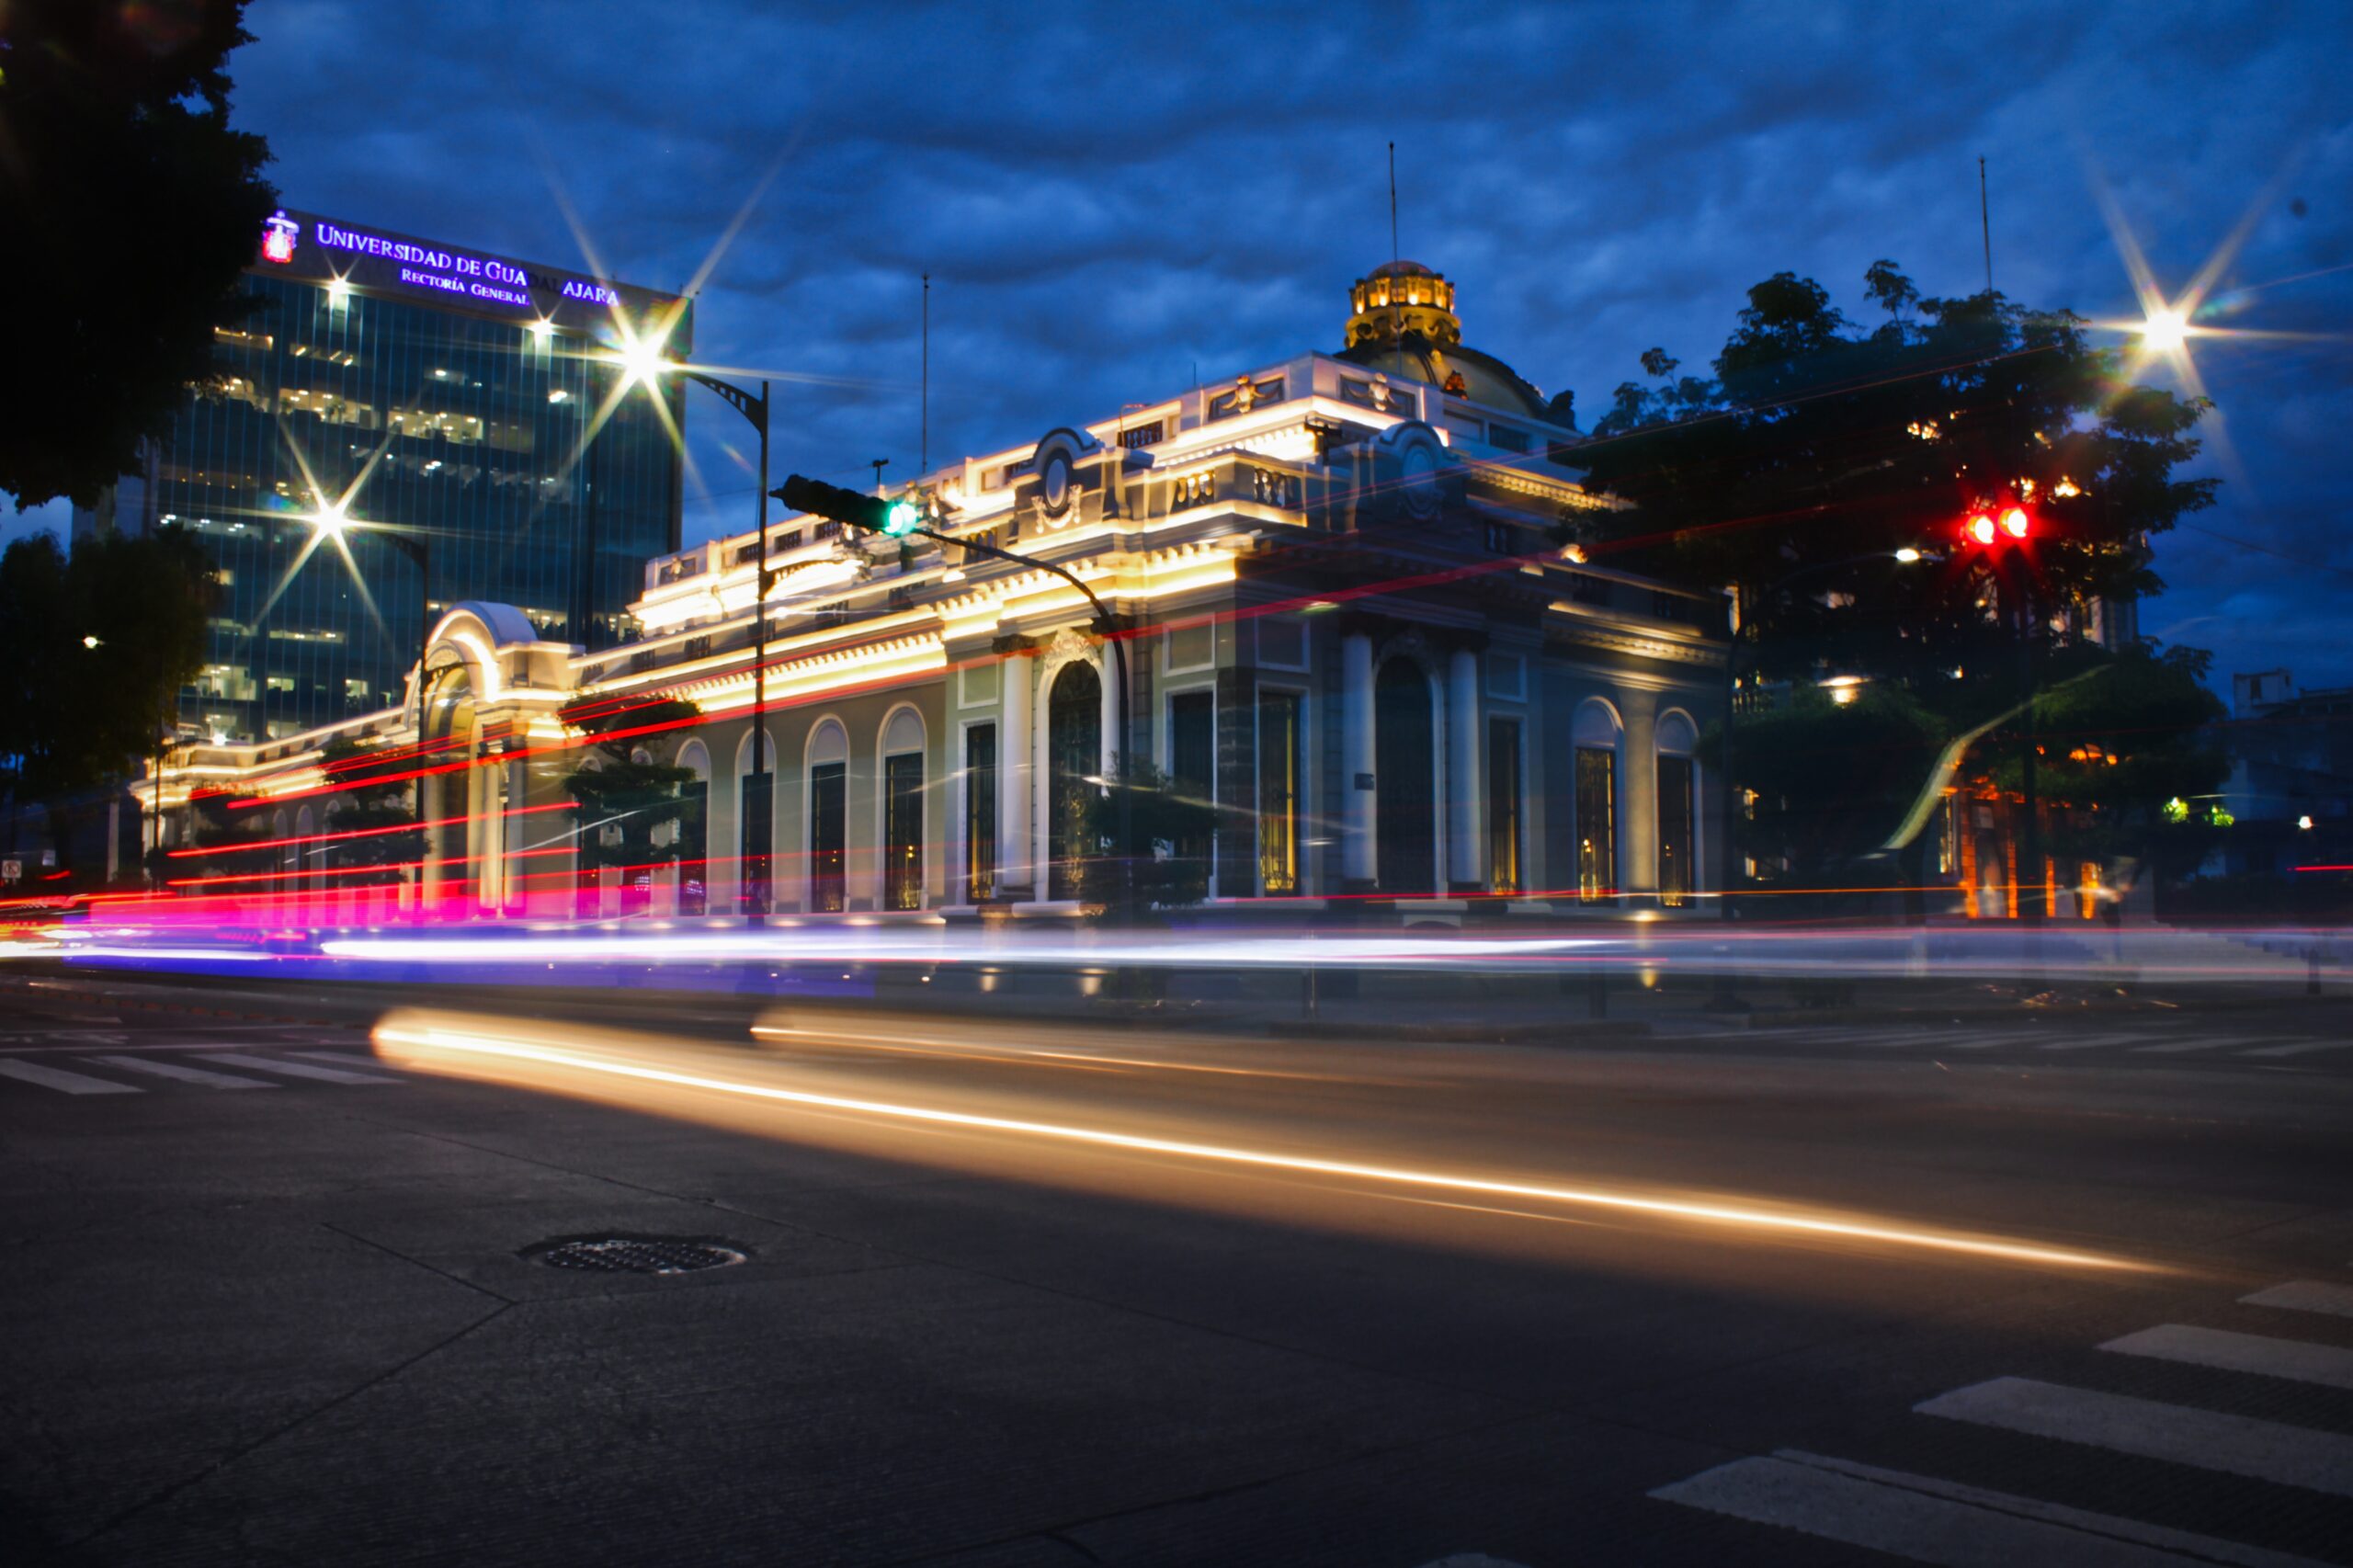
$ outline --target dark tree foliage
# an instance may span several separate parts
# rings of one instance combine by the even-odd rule
[[[1786,877],[1777,869],[1759,878],[1768,886],[1777,880],[1809,888],[1885,881],[1885,869],[1863,869],[1861,862],[1895,832],[1948,738],[1946,724],[1908,692],[1891,684],[1864,687],[1851,703],[1838,704],[1810,683],[1794,687],[1787,703],[1741,722],[1734,757],[1744,784],[1756,794],[1753,818],[1743,824],[1743,852],[1756,855],[1762,867],[1789,862]],[[1711,765],[1721,756],[1721,733],[1711,732],[1701,760]]]
[[[63,495],[87,505],[119,474],[135,469],[138,440],[165,430],[178,406],[210,376],[214,327],[234,325],[249,307],[236,287],[278,196],[258,175],[269,153],[262,138],[230,129],[227,54],[249,38],[240,26],[244,0],[11,0],[0,8],[0,296],[13,302],[6,396],[0,403],[0,485],[23,508]]]
[[[1587,545],[1609,561],[1706,587],[1737,586],[1751,671],[1769,677],[1808,675],[1823,662],[1908,681],[1939,710],[1969,706],[1930,689],[1961,669],[1981,708],[1999,708],[2008,666],[1991,655],[2016,643],[2004,620],[2022,585],[2053,613],[2097,597],[2147,596],[2163,588],[2149,566],[2148,539],[2211,501],[2212,480],[2173,477],[2200,447],[2191,431],[2208,404],[2124,383],[2119,352],[2092,347],[2074,313],[2029,311],[1993,293],[1955,300],[1927,298],[1890,262],[1869,269],[1865,288],[1888,320],[1868,330],[1847,321],[1818,284],[1783,272],[1755,287],[1709,378],[1688,375],[1660,349],[1643,357],[1652,384],[1624,383],[1580,455],[1593,485],[1632,504]],[[1958,550],[1958,527],[1975,506],[2018,497],[2029,490],[2040,521],[2023,580],[1998,585],[1987,561]],[[1948,560],[1900,567],[1892,552],[1907,545]]]
[[[560,711],[564,726],[594,738],[584,766],[565,778],[565,787],[581,807],[579,864],[582,870],[647,866],[678,858],[695,825],[688,818],[702,809],[699,801],[681,796],[680,786],[695,778],[694,771],[661,759],[676,746],[679,725],[701,714],[696,703],[670,697],[629,706],[601,698],[574,702]],[[654,835],[667,825],[666,842],[656,845]]]
[[[1214,809],[1206,800],[1181,792],[1176,781],[1146,760],[1120,757],[1112,789],[1088,795],[1081,835],[1097,851],[1086,859],[1080,875],[1080,895],[1086,901],[1115,908],[1120,903],[1123,869],[1131,878],[1134,909],[1176,908],[1198,903],[1207,897],[1211,868],[1206,854],[1216,826]],[[1127,795],[1126,825],[1133,853],[1120,854],[1121,793]]]
[[[346,737],[331,741],[322,751],[321,772],[336,791],[325,798],[327,831],[345,835],[334,841],[319,864],[328,870],[369,869],[372,874],[337,877],[336,886],[388,885],[400,880],[396,868],[422,859],[423,844],[412,807],[415,785],[409,774],[417,765],[415,757],[406,753],[386,759],[383,747]]]
[[[213,565],[193,535],[168,526],[151,536],[90,538],[67,556],[52,534],[42,533],[14,541],[0,557],[0,785],[19,801],[58,802],[132,773],[174,725],[179,691],[200,667],[216,578]],[[63,812],[51,810],[52,833],[62,858],[66,850]]]
[[[2216,726],[2226,717],[2223,706],[2202,683],[2209,654],[2177,647],[2159,654],[2143,648],[2091,663],[2079,678],[2062,678],[2037,698],[2033,710],[2040,794],[2066,809],[2054,813],[2052,848],[2064,859],[2131,860],[2149,862],[2166,877],[2188,875],[2213,847],[2218,829],[2207,809],[2169,815],[2165,804],[2209,800],[2229,776],[2230,760]],[[2013,791],[2022,784],[2020,745],[1997,747],[1990,778],[1997,787]]]

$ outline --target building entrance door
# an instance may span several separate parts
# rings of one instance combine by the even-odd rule
[[[1414,661],[1403,657],[1388,660],[1378,673],[1375,693],[1375,777],[1377,790],[1377,880],[1384,893],[1429,893],[1435,886],[1437,792],[1435,786],[1434,716],[1429,679]]]

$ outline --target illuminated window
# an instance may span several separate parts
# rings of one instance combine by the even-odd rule
[[[1614,902],[1617,880],[1615,848],[1615,749],[1580,745],[1575,750],[1575,812],[1579,898],[1586,903]]]
[[[1690,756],[1662,755],[1656,759],[1659,799],[1659,903],[1667,907],[1688,906],[1696,885],[1694,813],[1694,767]]]
[[[997,858],[997,726],[993,722],[969,725],[965,732],[965,890],[968,902],[977,903],[995,897],[995,874]]]
[[[1302,698],[1298,693],[1262,691],[1258,699],[1257,843],[1261,891],[1267,895],[1289,895],[1300,892],[1299,842],[1302,767],[1301,750]]]
[[[1488,858],[1491,888],[1496,892],[1518,892],[1523,889],[1520,858],[1521,827],[1520,817],[1522,748],[1520,722],[1516,719],[1492,718],[1489,722],[1486,785]]]
[[[846,762],[814,764],[809,770],[809,908],[813,912],[840,912],[846,908],[847,801]]]
[[[902,912],[921,907],[923,879],[923,755],[919,750],[885,756],[883,763],[884,872],[883,908]]]
[[[1048,701],[1049,823],[1050,898],[1073,899],[1080,895],[1084,867],[1097,847],[1087,843],[1086,819],[1091,802],[1101,796],[1102,787],[1095,781],[1101,769],[1101,679],[1092,665],[1080,660],[1064,665],[1055,676]]]

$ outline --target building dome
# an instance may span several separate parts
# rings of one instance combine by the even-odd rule
[[[1548,416],[1544,394],[1498,358],[1462,345],[1454,285],[1434,269],[1417,262],[1403,259],[1381,265],[1352,285],[1346,344],[1338,358],[1371,369],[1426,381],[1449,392],[1491,407],[1524,412],[1535,419]]]
[[[1454,286],[1433,269],[1415,261],[1398,260],[1381,266],[1351,286],[1352,314],[1347,325],[1347,347],[1371,342],[1386,343],[1402,335],[1417,335],[1444,345],[1461,342],[1460,323],[1454,312]]]

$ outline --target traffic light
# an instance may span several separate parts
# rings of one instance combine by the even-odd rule
[[[875,496],[797,474],[790,477],[771,494],[794,511],[835,520],[856,528],[901,540],[918,529],[923,513],[911,500]]]
[[[2032,514],[2024,506],[2012,505],[1999,509],[1988,508],[1974,511],[1962,524],[1961,531],[1965,543],[1979,549],[1992,549],[2004,542],[2023,543],[2035,532]]]

